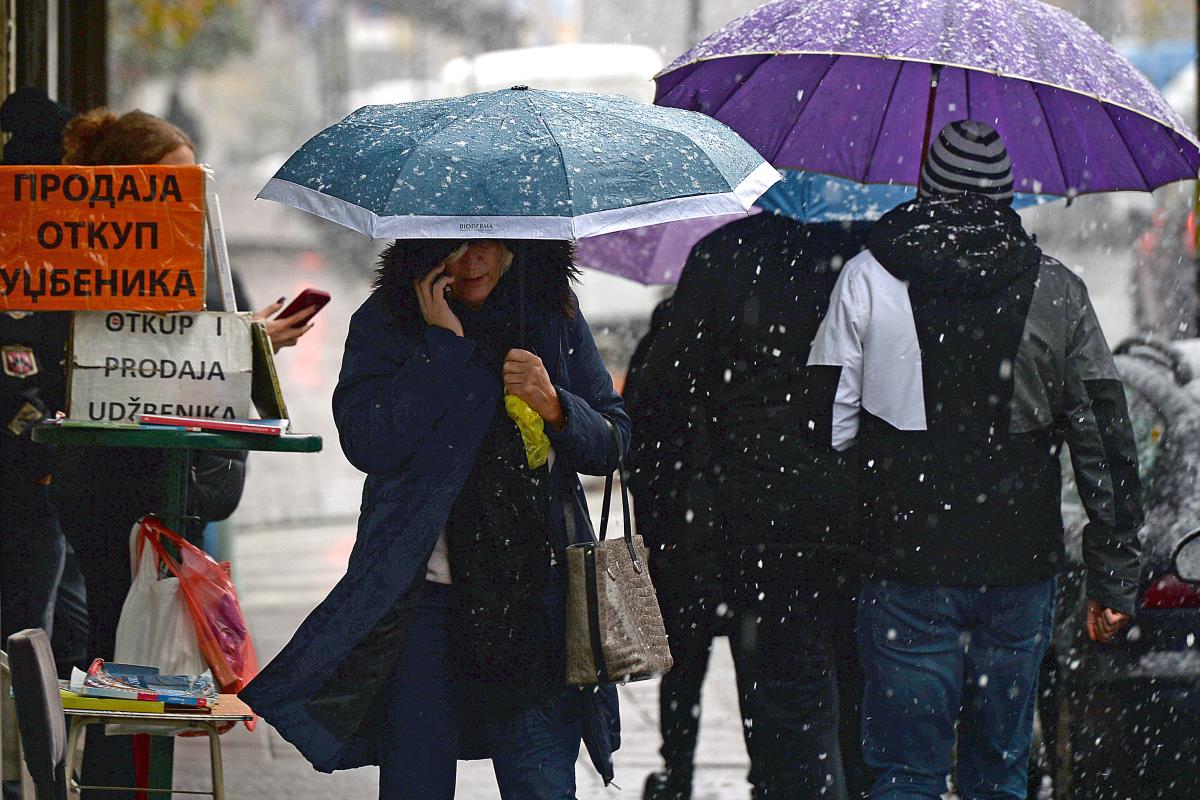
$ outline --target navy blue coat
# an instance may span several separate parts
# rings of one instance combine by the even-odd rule
[[[342,447],[350,462],[367,474],[356,541],[345,576],[309,616],[286,647],[240,695],[319,770],[326,772],[378,763],[379,691],[402,651],[405,631],[424,583],[426,563],[472,466],[477,448],[501,402],[501,377],[474,358],[475,342],[440,328],[426,326],[419,332],[402,330],[382,307],[377,294],[366,301],[352,319],[333,407]],[[605,475],[617,467],[609,420],[619,433],[621,456],[628,445],[629,421],[582,316],[542,315],[528,325],[530,349],[541,355],[565,410],[566,424],[561,433],[548,430],[556,456],[553,500],[565,513],[555,515],[562,544],[584,540],[593,534],[578,473]],[[619,745],[619,723],[613,686],[585,695],[584,740],[601,774],[611,780],[611,754]]]

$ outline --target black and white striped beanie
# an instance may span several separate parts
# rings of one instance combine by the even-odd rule
[[[937,194],[957,194],[968,191],[981,193],[1000,203],[1010,204],[1013,194],[1012,166],[1005,146],[998,132],[988,124],[972,120],[961,120],[946,124],[929,148],[926,162],[921,171],[918,194],[923,196]]]

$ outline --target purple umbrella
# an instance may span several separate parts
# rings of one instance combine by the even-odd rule
[[[1013,161],[1015,190],[1064,196],[1114,190],[1151,190],[1165,183],[1196,177],[1200,162],[1198,141],[1150,82],[1100,36],[1066,11],[1033,0],[775,0],[726,25],[671,64],[657,79],[656,104],[701,111],[734,128],[775,167],[829,173],[868,183],[917,183],[926,142],[947,122],[967,118],[988,122],[1002,134]]]
[[[577,260],[579,264],[633,280],[646,285],[675,284],[693,246],[708,234],[726,224],[747,217],[739,214],[699,218],[659,224],[580,239],[576,243]],[[755,208],[749,213],[758,213],[759,209]]]

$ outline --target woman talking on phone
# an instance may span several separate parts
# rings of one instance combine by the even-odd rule
[[[575,762],[582,739],[607,784],[617,737],[616,697],[611,688],[584,692],[565,685],[564,547],[592,536],[578,473],[602,475],[615,469],[628,441],[629,422],[569,285],[576,272],[570,243],[557,241],[398,240],[383,252],[375,290],[351,321],[333,410],[344,453],[366,476],[356,543],[346,575],[242,696],[322,771],[380,764],[380,798],[452,798],[458,759],[491,757],[503,799],[574,798]]]

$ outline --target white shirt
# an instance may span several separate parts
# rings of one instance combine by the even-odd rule
[[[839,366],[841,373],[834,401],[831,445],[838,451],[853,445],[858,433],[860,408],[901,430],[926,430],[921,354],[907,286],[884,268],[869,251],[864,251],[845,264],[832,293],[829,309],[817,332],[808,361],[809,366]]]

